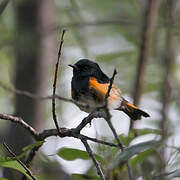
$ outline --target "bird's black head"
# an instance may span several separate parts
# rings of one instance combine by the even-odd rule
[[[87,76],[91,77],[95,77],[99,80],[105,81],[109,81],[109,78],[103,73],[98,64],[94,62],[87,59],[80,59],[78,62],[73,65],[68,65],[73,68],[73,76],[78,77],[89,77]]]

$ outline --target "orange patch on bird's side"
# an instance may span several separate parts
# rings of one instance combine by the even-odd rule
[[[108,99],[108,105],[110,109],[116,109],[120,106],[122,98],[121,99],[121,94],[120,90],[113,85],[112,86]],[[109,87],[109,83],[99,83],[96,78],[92,77],[89,80],[89,89],[92,89],[93,90],[98,94],[104,98],[107,92]]]
[[[94,90],[98,93],[104,97],[105,97],[105,96],[107,92],[109,87],[109,83],[99,83],[96,78],[92,77],[89,80],[89,89],[93,89]],[[114,85],[113,83],[109,96],[108,100],[110,98],[116,100],[120,98],[121,98],[120,95],[120,90],[114,86]]]
[[[98,82],[96,78],[92,77],[89,79],[89,89],[93,89],[94,90],[98,93],[102,95],[104,97],[106,94],[108,90],[109,84],[108,83],[102,84]]]

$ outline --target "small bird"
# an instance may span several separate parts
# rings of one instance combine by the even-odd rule
[[[109,87],[110,82],[110,78],[105,74],[103,73],[98,64],[94,62],[87,59],[80,59],[78,62],[73,65],[68,65],[73,68],[73,75],[71,83],[71,91],[72,99],[76,101],[81,103],[85,103],[89,105],[88,107],[89,108],[80,106],[80,109],[84,111],[89,113],[93,110],[98,106],[102,105],[104,103],[105,97]],[[120,89],[118,88],[113,84],[109,94],[109,96],[107,100],[108,109],[110,110],[114,109],[115,110],[119,110],[125,112],[131,119],[136,120],[141,119],[141,116],[148,117],[150,117],[150,115],[129,102],[122,97]]]

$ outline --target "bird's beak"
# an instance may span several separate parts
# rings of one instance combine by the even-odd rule
[[[74,69],[79,70],[79,68],[75,65],[73,65],[69,64],[68,66],[72,67]]]

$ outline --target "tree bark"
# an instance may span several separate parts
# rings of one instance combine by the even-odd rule
[[[167,7],[165,11],[167,15],[166,20],[168,20],[167,31],[166,31],[165,50],[165,57],[163,62],[164,70],[164,80],[163,80],[161,96],[162,100],[162,108],[161,110],[162,118],[160,122],[160,127],[162,131],[162,141],[167,139],[168,133],[168,112],[169,106],[168,108],[169,101],[171,94],[170,81],[172,77],[172,67],[174,63],[174,48],[173,46],[174,42],[174,38],[173,34],[175,21],[175,14],[176,0],[168,0],[167,3]],[[162,162],[162,164],[161,171],[164,172],[166,164],[166,156],[165,148],[162,148],[160,151]]]
[[[44,32],[51,22],[52,20],[52,7],[53,2],[46,0],[33,0],[29,1],[15,1],[14,4],[15,9],[16,31],[16,42],[15,53],[16,59],[14,79],[14,85],[16,89],[28,91],[37,94],[43,95],[45,88],[45,80],[47,76],[47,66],[52,50],[53,42],[55,45],[55,42],[51,35],[46,34]],[[42,102],[38,100],[19,95],[15,95],[15,115],[24,119],[28,123],[37,129],[43,124],[44,118],[44,108]],[[22,128],[15,124],[11,124],[7,133],[5,140],[10,146],[17,155],[21,153],[23,147],[33,142],[29,134]],[[9,179],[20,179],[22,175],[12,170],[6,169],[4,175]]]

